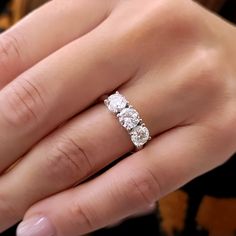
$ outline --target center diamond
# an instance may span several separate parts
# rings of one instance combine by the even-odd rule
[[[137,126],[140,121],[140,118],[138,113],[135,109],[131,108],[126,108],[124,109],[118,114],[119,120],[123,127],[124,127],[129,130],[130,130]]]

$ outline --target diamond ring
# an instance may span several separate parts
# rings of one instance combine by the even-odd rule
[[[117,92],[111,95],[106,99],[105,98],[104,102],[107,107],[112,113],[116,115],[120,123],[128,132],[130,134],[131,140],[136,148],[140,149],[151,139],[149,130],[143,122],[138,112],[135,108],[130,105],[126,98],[117,91]]]

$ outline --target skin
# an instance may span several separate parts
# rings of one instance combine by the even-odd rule
[[[77,236],[93,231],[150,208],[159,199],[200,175],[226,162],[236,150],[236,28],[190,0],[173,1],[169,0],[150,1],[138,0],[122,1],[114,0],[88,1],[82,0],[50,1],[0,36],[0,170],[2,174],[0,180],[0,231],[2,232],[23,218],[29,225],[34,226],[33,219],[43,219],[40,223],[46,228],[50,224],[56,236]],[[92,179],[87,179],[109,164],[133,150],[133,146],[127,133],[99,99],[105,94],[109,94],[118,89],[138,111],[149,129],[153,138],[142,150],[130,154],[115,165]],[[17,235],[23,235],[19,230]]]

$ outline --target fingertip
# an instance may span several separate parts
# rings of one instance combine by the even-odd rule
[[[34,216],[21,222],[17,228],[16,236],[57,236],[56,230],[54,226],[53,226],[51,222],[47,217],[39,216]]]

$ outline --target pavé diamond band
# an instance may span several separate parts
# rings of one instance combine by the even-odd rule
[[[117,91],[117,92],[111,95],[106,99],[105,98],[104,102],[107,107],[112,113],[116,115],[121,125],[127,130],[131,137],[131,140],[137,149],[141,149],[146,142],[151,139],[149,130],[148,129],[143,122],[137,110],[131,106],[124,96],[122,95]]]

